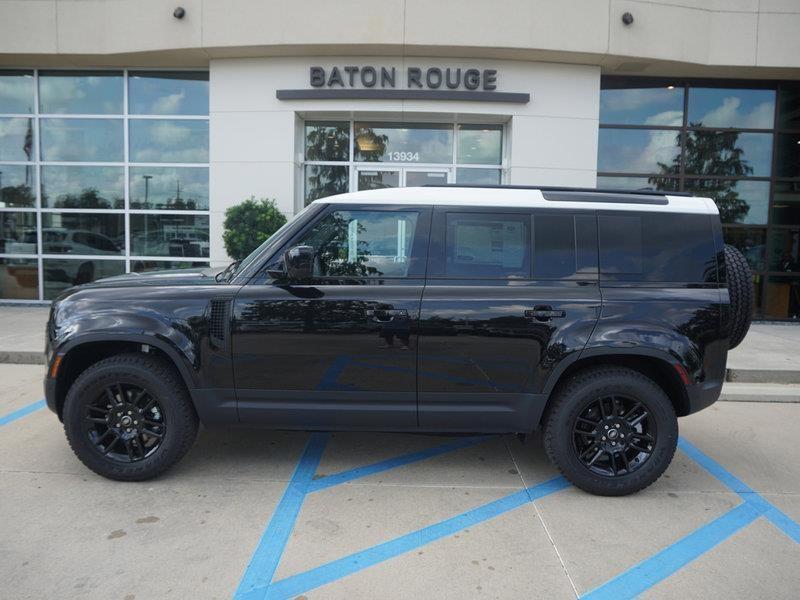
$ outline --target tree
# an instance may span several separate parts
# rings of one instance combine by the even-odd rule
[[[744,150],[737,146],[739,132],[731,131],[699,131],[695,130],[686,136],[683,155],[684,166],[683,173],[687,174],[685,187],[698,195],[714,198],[719,210],[722,223],[740,222],[749,212],[749,204],[739,197],[735,181],[729,178],[751,175],[754,170],[743,157]],[[662,175],[648,178],[648,182],[655,185],[658,190],[669,190],[675,177],[681,175],[681,154],[677,153],[671,164],[658,163]],[[682,133],[677,133],[676,144],[680,149]],[[690,123],[690,127],[702,127],[702,123]],[[692,175],[706,176],[702,178],[689,179]]]
[[[228,254],[236,260],[241,260],[247,256],[276,231],[286,222],[286,218],[277,207],[274,200],[260,199],[251,198],[226,210],[224,225],[223,241]]]

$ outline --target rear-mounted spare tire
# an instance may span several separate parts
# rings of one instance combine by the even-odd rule
[[[753,276],[745,257],[739,250],[730,245],[725,245],[724,251],[728,286],[730,301],[730,326],[729,348],[733,349],[741,343],[749,329],[753,312],[754,296]]]

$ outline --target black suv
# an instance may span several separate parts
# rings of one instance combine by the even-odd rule
[[[727,351],[745,337],[752,307],[752,278],[739,251],[724,245],[718,212],[712,200],[675,194],[543,188],[445,186],[378,190],[335,196],[312,203],[240,263],[214,275],[207,271],[128,274],[65,291],[53,304],[48,325],[46,395],[48,406],[60,416],[73,451],[90,469],[115,480],[144,480],[165,471],[188,451],[200,425],[245,425],[277,429],[524,433],[543,428],[546,452],[567,478],[582,489],[607,496],[637,492],[659,478],[672,459],[678,436],[677,418],[707,407],[718,398],[725,375]]]

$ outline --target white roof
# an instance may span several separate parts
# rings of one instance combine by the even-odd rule
[[[491,187],[482,188],[472,187],[451,187],[421,187],[389,188],[349,193],[327,197],[316,202],[334,204],[368,203],[449,206],[475,206],[525,208],[549,208],[606,210],[648,212],[659,212],[705,214],[719,214],[716,205],[710,198],[666,195],[667,204],[656,204],[590,201],[568,201],[546,200],[539,189],[530,189]]]

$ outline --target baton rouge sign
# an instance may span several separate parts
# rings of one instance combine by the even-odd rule
[[[498,70],[487,69],[452,67],[430,67],[426,68],[408,67],[405,71],[392,67],[367,66],[334,66],[328,69],[313,65],[309,69],[309,89],[277,90],[276,97],[281,100],[335,99],[380,99],[482,101],[525,103],[530,101],[530,93],[497,92]]]

